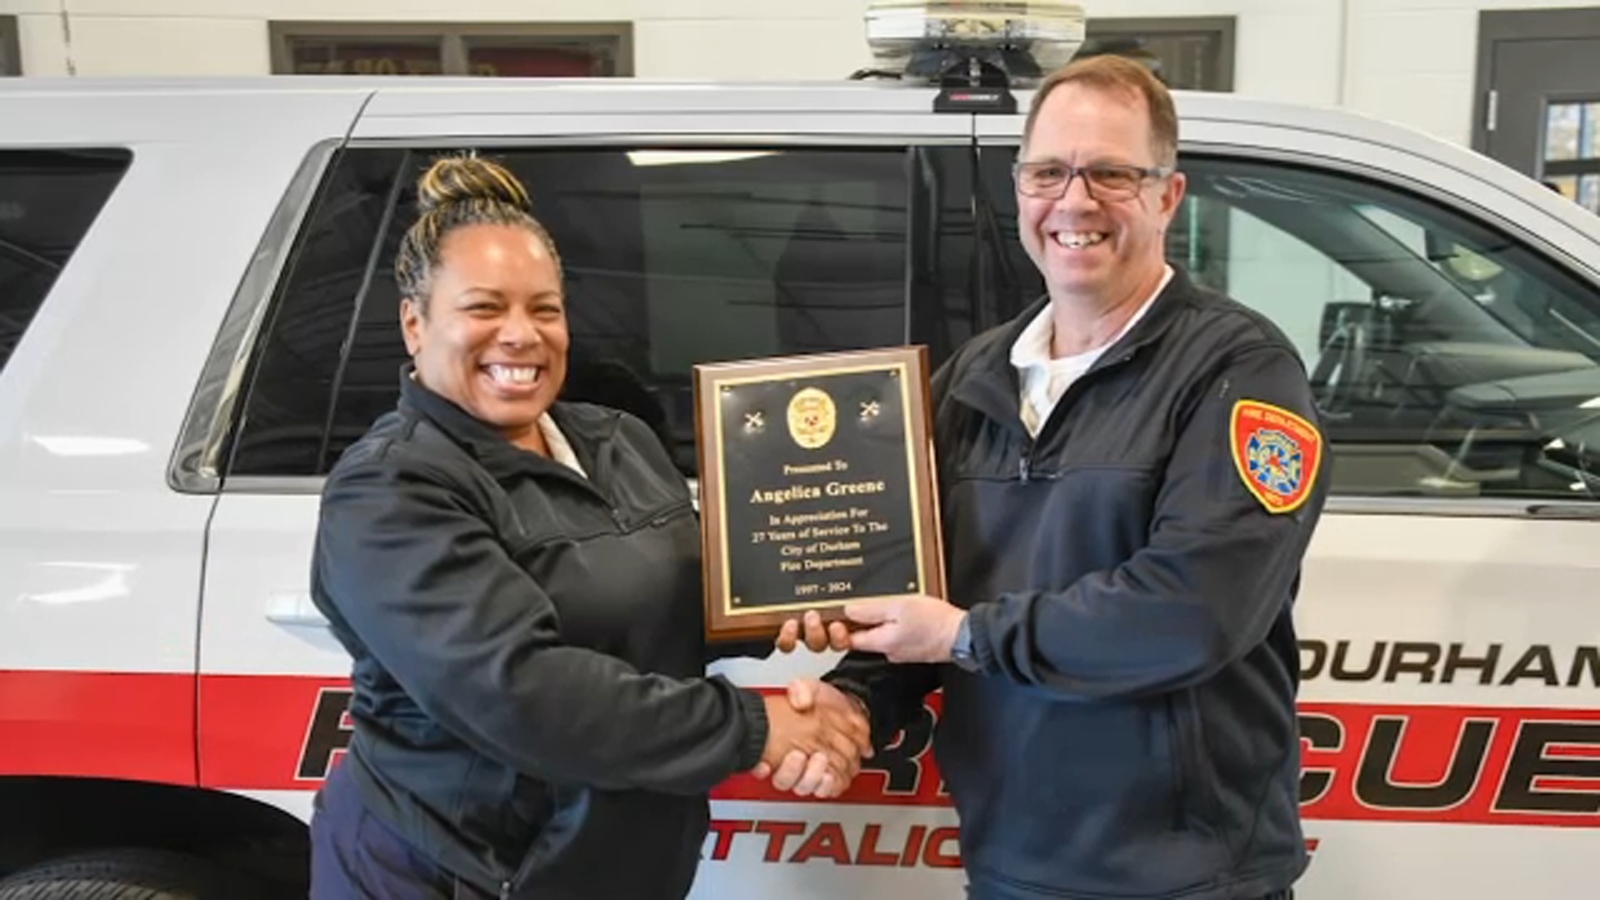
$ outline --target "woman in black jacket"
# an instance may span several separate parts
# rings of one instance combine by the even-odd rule
[[[841,790],[866,747],[866,721],[831,710],[808,716],[716,677],[704,678],[699,533],[686,485],[656,437],[638,419],[600,406],[559,402],[569,347],[559,257],[549,235],[530,214],[526,191],[506,169],[474,156],[435,162],[418,183],[420,216],[401,242],[395,265],[403,333],[412,362],[401,374],[401,400],[335,465],[324,491],[313,566],[313,597],[353,659],[352,740],[348,754],[319,793],[313,823],[313,898],[676,898],[688,892],[708,825],[707,791],[732,773],[775,764],[791,749],[827,752],[839,776],[824,790]]]

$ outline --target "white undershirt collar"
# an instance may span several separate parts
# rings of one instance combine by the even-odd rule
[[[1115,335],[1099,347],[1077,354],[1057,358],[1051,356],[1054,330],[1052,304],[1048,303],[1021,332],[1011,348],[1010,362],[1017,369],[1019,377],[1021,418],[1031,437],[1036,437],[1060,398],[1075,381],[1091,368],[1104,352],[1129,332],[1144,316],[1174,276],[1173,268],[1165,265],[1163,277],[1150,295]]]

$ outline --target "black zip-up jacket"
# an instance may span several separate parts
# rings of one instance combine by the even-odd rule
[[[1247,489],[1230,449],[1231,412],[1240,399],[1269,403],[1317,423],[1306,375],[1289,341],[1264,317],[1175,273],[1149,312],[1071,386],[1033,440],[1020,421],[1018,379],[1008,357],[1019,334],[1045,303],[970,341],[934,378],[935,432],[950,598],[969,611],[978,675],[947,665],[890,665],[877,656],[850,654],[827,678],[867,700],[877,742],[887,741],[934,687],[945,690],[934,749],[960,817],[962,853],[975,898],[1256,898],[1291,885],[1307,863],[1298,815],[1297,650],[1291,614],[1302,559],[1323,504],[1329,460],[1324,456],[1309,497],[1293,512],[1273,513]]]
[[[726,777],[758,763],[768,729],[761,699],[717,677],[705,678],[699,533],[687,486],[650,430],[631,416],[592,405],[557,403],[550,412],[589,477],[513,445],[489,427],[403,374],[401,403],[343,455],[326,482],[314,555],[312,596],[353,658],[353,738],[346,759],[369,810],[453,874],[497,896],[563,900],[681,898],[690,888],[709,821],[707,791]]]

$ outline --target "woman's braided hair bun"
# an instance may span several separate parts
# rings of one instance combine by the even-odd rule
[[[417,181],[418,218],[402,238],[394,264],[395,278],[401,297],[420,301],[427,296],[430,277],[439,260],[444,239],[455,229],[477,224],[502,224],[526,228],[542,242],[561,274],[561,261],[551,236],[531,214],[531,200],[525,187],[507,168],[493,161],[469,154],[443,157],[435,160]]]
[[[421,176],[417,188],[419,213],[426,214],[448,205],[478,202],[495,202],[507,204],[523,212],[530,212],[531,201],[525,188],[507,169],[495,162],[473,155],[441,157]]]

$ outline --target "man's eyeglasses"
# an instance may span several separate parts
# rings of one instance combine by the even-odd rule
[[[1170,167],[1148,168],[1128,165],[1108,164],[1095,164],[1079,167],[1056,162],[1018,162],[1012,168],[1018,192],[1031,197],[1055,200],[1062,198],[1068,190],[1073,179],[1081,176],[1084,180],[1087,192],[1095,200],[1121,200],[1133,198],[1146,180],[1166,177],[1175,171]]]

